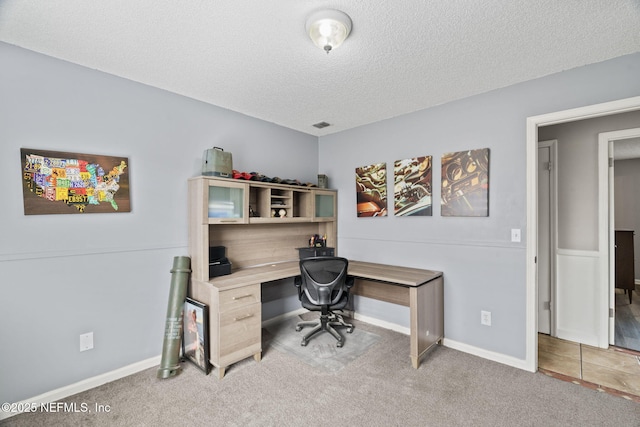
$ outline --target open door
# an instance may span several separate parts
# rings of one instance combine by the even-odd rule
[[[556,160],[557,140],[539,142],[538,147],[538,332],[555,336],[555,276],[555,258],[557,245],[556,222],[556,194],[557,190],[556,181]]]
[[[614,145],[617,141],[621,141],[640,138],[640,128],[633,128],[624,130],[599,133],[599,177],[600,187],[599,200],[600,208],[599,232],[600,246],[604,246],[607,253],[606,262],[603,266],[607,274],[607,309],[609,337],[608,341],[610,345],[615,345],[615,203],[614,180],[614,162],[615,158]]]

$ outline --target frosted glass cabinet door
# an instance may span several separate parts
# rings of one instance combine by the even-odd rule
[[[227,183],[223,184],[217,183],[208,186],[208,208],[207,212],[210,223],[247,223],[248,192],[245,184]]]
[[[335,192],[329,192],[319,191],[315,190],[315,211],[314,220],[320,220],[335,219],[336,213],[336,196]]]

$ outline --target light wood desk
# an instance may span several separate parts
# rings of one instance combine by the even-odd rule
[[[261,360],[261,284],[300,275],[299,260],[271,264],[238,270],[229,275],[218,277],[208,281],[191,280],[189,296],[209,306],[209,335],[210,361],[218,370],[219,379],[223,377],[228,366],[252,355],[257,362]],[[419,367],[420,359],[427,351],[442,340],[444,328],[443,299],[443,276],[441,272],[358,261],[349,261],[348,274],[356,278],[352,293],[362,296],[408,306],[410,311],[410,356],[414,369]]]

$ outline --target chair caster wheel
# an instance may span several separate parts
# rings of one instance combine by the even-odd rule
[[[337,342],[336,346],[339,348],[343,346],[343,342],[342,341],[338,341],[340,342]]]
[[[353,328],[348,328],[347,331],[347,333],[352,333],[353,332]]]
[[[302,330],[302,327],[298,326],[297,325],[295,330],[298,332]]]
[[[307,341],[306,340],[302,340],[301,342],[301,346],[305,346],[307,345]]]

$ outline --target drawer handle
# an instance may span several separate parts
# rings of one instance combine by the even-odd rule
[[[237,300],[250,297],[253,297],[253,294],[246,294],[244,295],[243,295],[231,298],[235,301],[236,300]]]
[[[243,320],[254,316],[253,314],[248,314],[243,316],[237,317],[233,320],[238,321]]]
[[[219,221],[222,223],[234,223],[238,222],[238,220],[232,219],[223,219]]]

